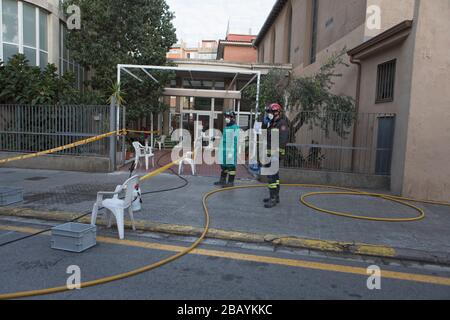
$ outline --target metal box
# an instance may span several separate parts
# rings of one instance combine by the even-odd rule
[[[62,250],[71,252],[80,253],[96,245],[96,226],[89,225],[85,224],[75,223],[68,223],[52,228],[52,234],[51,245],[52,249]]]
[[[23,188],[7,187],[0,186],[0,206],[5,206],[16,203],[22,202],[23,200],[24,191]]]

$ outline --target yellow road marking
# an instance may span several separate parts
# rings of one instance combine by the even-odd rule
[[[272,257],[214,250],[202,249],[196,249],[190,254],[223,258],[242,261],[246,261],[293,267],[326,271],[368,276],[366,268],[345,266],[345,265],[330,264],[299,260]],[[186,247],[162,244],[129,240],[121,240],[114,238],[98,236],[97,241],[102,243],[162,251],[175,252],[180,252],[186,249]],[[407,273],[390,271],[382,271],[380,275],[384,278],[440,285],[450,286],[450,278]],[[9,231],[14,231],[24,233],[35,233],[41,230],[27,227],[5,226],[0,226],[0,230]],[[48,231],[42,235],[49,235]]]

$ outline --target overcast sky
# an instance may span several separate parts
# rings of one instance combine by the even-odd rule
[[[177,30],[178,41],[182,40],[190,46],[197,46],[198,42],[204,39],[217,40],[225,38],[228,22],[230,19],[230,32],[248,34],[251,28],[253,34],[257,34],[265,21],[276,0],[166,0],[172,12],[175,12],[176,17],[174,23]]]

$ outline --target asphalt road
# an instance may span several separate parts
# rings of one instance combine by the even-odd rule
[[[222,300],[305,299],[450,299],[450,268],[417,265],[393,262],[371,261],[314,255],[298,252],[216,241],[201,246],[201,250],[153,271],[124,280],[95,287],[35,298],[41,299],[160,299],[203,300],[218,299]],[[101,230],[100,234],[111,240],[100,242],[97,246],[82,254],[75,254],[50,249],[50,235],[43,235],[4,247],[0,247],[0,293],[6,293],[65,285],[68,277],[67,268],[72,265],[80,266],[82,282],[132,270],[168,257],[189,244],[188,240],[160,238],[156,235],[134,234],[127,232],[127,241],[121,243],[116,237],[115,230],[109,231]],[[16,231],[24,227],[41,230],[42,225],[6,220],[2,218],[0,222],[0,243],[28,234]],[[368,290],[366,268],[373,264],[378,265],[382,273],[380,290]]]

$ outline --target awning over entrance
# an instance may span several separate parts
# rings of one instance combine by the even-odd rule
[[[169,96],[199,97],[206,98],[219,98],[240,100],[242,96],[241,92],[253,83],[257,83],[256,110],[258,110],[259,104],[259,92],[261,76],[261,72],[252,70],[228,67],[212,66],[194,66],[184,67],[132,65],[118,64],[118,83],[120,84],[122,73],[123,72],[131,76],[142,83],[147,78],[159,83],[155,71],[163,71],[174,72],[177,78],[186,79],[193,81],[201,79],[230,78],[231,82],[227,84],[225,90],[209,89],[175,88],[169,87],[165,88],[164,95]],[[238,82],[246,82],[239,90],[235,89]]]
[[[140,82],[149,81],[160,83],[161,74],[165,72],[173,73],[175,80],[165,87],[163,94],[171,102],[175,102],[175,107],[171,104],[171,108],[164,120],[164,128],[170,127],[166,131],[170,132],[174,129],[186,129],[192,132],[196,139],[195,123],[202,123],[203,128],[218,129],[223,128],[223,120],[218,115],[222,113],[226,104],[227,110],[234,110],[237,114],[237,123],[244,128],[250,128],[254,119],[258,117],[260,84],[262,71],[254,70],[232,66],[212,65],[157,66],[118,64],[118,83],[121,84],[121,76],[130,76]],[[252,84],[256,84],[257,89],[255,103],[251,110],[241,110],[242,92]]]

